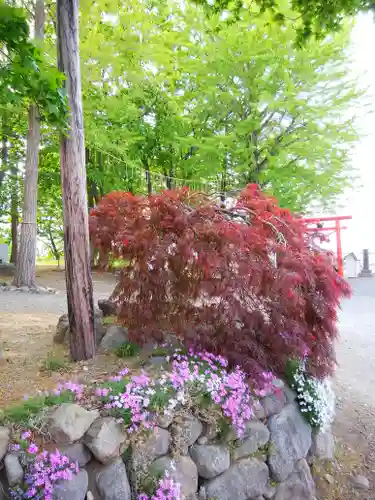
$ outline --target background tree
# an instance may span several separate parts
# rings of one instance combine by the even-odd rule
[[[38,176],[39,146],[40,148],[40,116],[38,108],[35,103],[31,103],[28,112],[28,127],[27,144],[25,164],[24,193],[19,252],[17,258],[14,284],[19,287],[23,286],[36,287],[36,264],[37,210]],[[44,0],[36,0],[35,7],[35,39],[39,42],[43,41],[44,31]]]
[[[145,192],[171,186],[171,177],[175,186],[181,185],[180,178],[192,188],[222,192],[238,190],[248,182],[256,182],[277,196],[282,204],[296,210],[306,210],[312,200],[325,204],[332,203],[352,180],[349,153],[357,137],[353,120],[348,111],[357,101],[359,95],[355,83],[349,80],[346,50],[349,42],[350,26],[346,26],[340,34],[321,40],[310,39],[302,50],[295,47],[295,22],[286,19],[282,29],[273,21],[273,13],[243,10],[236,24],[223,24],[217,14],[207,19],[199,8],[187,5],[181,10],[178,6],[149,9],[147,5],[138,4],[130,9],[128,3],[112,1],[89,8],[84,3],[82,21],[85,35],[82,42],[84,89],[88,144],[93,158],[96,149],[109,154],[100,175],[117,189],[126,189]],[[111,155],[119,158],[119,165],[111,160]]]
[[[305,41],[313,35],[318,38],[322,38],[329,33],[337,31],[342,27],[343,20],[349,16],[353,16],[360,11],[375,11],[375,2],[372,0],[337,0],[333,1],[321,0],[293,0],[289,3],[296,15],[292,17],[296,23],[297,43],[301,45]],[[234,22],[239,19],[242,9],[249,7],[247,2],[240,0],[194,0],[194,2],[205,7],[208,14],[217,13],[229,12],[227,21]],[[282,23],[289,18],[288,5],[282,0],[254,0],[261,12],[269,10],[273,17],[273,22]]]

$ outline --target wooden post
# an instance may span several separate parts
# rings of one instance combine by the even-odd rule
[[[70,354],[74,361],[92,358],[95,353],[93,295],[90,261],[85,156],[81,82],[79,48],[79,11],[78,0],[57,0],[57,28],[59,69],[65,73],[69,108],[69,129],[67,134],[61,136],[60,149],[60,158],[63,200],[65,261],[69,321],[70,325]]]

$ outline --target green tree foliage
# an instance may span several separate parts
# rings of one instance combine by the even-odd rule
[[[243,10],[237,22],[223,24],[220,15],[205,16],[201,9],[186,4],[182,10],[175,5],[131,4],[114,0],[93,5],[83,2],[83,30],[82,49],[87,137],[89,148],[105,151],[120,159],[120,166],[107,157],[105,169],[91,171],[90,175],[100,183],[100,177],[108,179],[115,189],[147,190],[147,178],[141,173],[150,169],[154,190],[179,184],[179,179],[188,179],[190,187],[200,189],[202,185],[208,185],[212,191],[235,191],[250,182],[256,182],[277,196],[282,204],[296,210],[304,210],[312,200],[321,202],[334,201],[351,180],[349,153],[357,136],[349,110],[358,98],[356,86],[348,77],[345,50],[348,46],[350,30],[348,25],[338,34],[321,40],[309,39],[302,51],[295,46],[295,22],[286,19],[282,28],[273,21],[273,11]]]
[[[296,27],[297,39],[297,43],[301,44],[313,35],[318,38],[322,38],[328,33],[337,31],[342,27],[345,17],[354,15],[360,11],[375,11],[375,4],[374,0],[291,0],[290,5],[296,15],[291,17],[287,9],[284,1],[276,0],[254,0],[261,13],[267,11],[271,13],[273,22],[282,23],[290,19],[294,20]],[[194,0],[195,3],[203,6],[209,15],[225,12],[229,14],[228,19],[232,22],[237,21],[241,16],[242,10],[247,8],[254,3],[247,0]]]
[[[25,12],[21,9],[7,5],[4,1],[0,1],[0,106],[9,105],[25,105],[26,101],[36,103],[49,122],[64,127],[65,121],[66,99],[62,87],[62,76],[53,66],[53,62],[46,60],[40,49],[29,40],[29,25],[25,16]]]

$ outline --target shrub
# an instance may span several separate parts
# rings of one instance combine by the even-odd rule
[[[161,344],[165,332],[174,332],[188,349],[207,351],[225,356],[231,366],[240,365],[245,372],[257,378],[265,368],[283,376],[288,358],[302,359],[308,351],[307,372],[322,378],[332,372],[335,365],[333,342],[337,335],[337,308],[342,297],[350,294],[349,286],[336,273],[327,254],[318,252],[309,247],[302,221],[277,205],[276,200],[265,195],[252,184],[242,191],[232,209],[222,209],[213,201],[184,189],[147,196],[134,196],[128,193],[113,193],[105,197],[91,213],[90,232],[102,254],[126,261],[112,297],[119,306],[119,318],[129,329],[129,339],[140,345],[152,341]]]

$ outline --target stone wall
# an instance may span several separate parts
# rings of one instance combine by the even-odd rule
[[[330,431],[315,434],[300,412],[292,391],[281,385],[276,392],[261,399],[254,418],[246,424],[245,432],[239,440],[230,429],[225,435],[218,435],[217,430],[187,411],[171,417],[161,416],[154,430],[135,439],[124,432],[122,426],[112,417],[105,416],[96,409],[86,409],[74,403],[65,403],[51,411],[47,421],[48,434],[51,442],[45,446],[52,451],[56,447],[73,461],[79,463],[80,471],[72,480],[60,482],[54,489],[54,500],[130,500],[153,480],[166,472],[181,485],[182,498],[190,500],[315,500],[315,486],[309,465],[314,457],[329,460],[333,458],[333,439]],[[1,500],[7,498],[8,487],[22,482],[24,474],[20,458],[20,452],[8,451],[12,441],[11,430],[0,426],[0,495]]]

